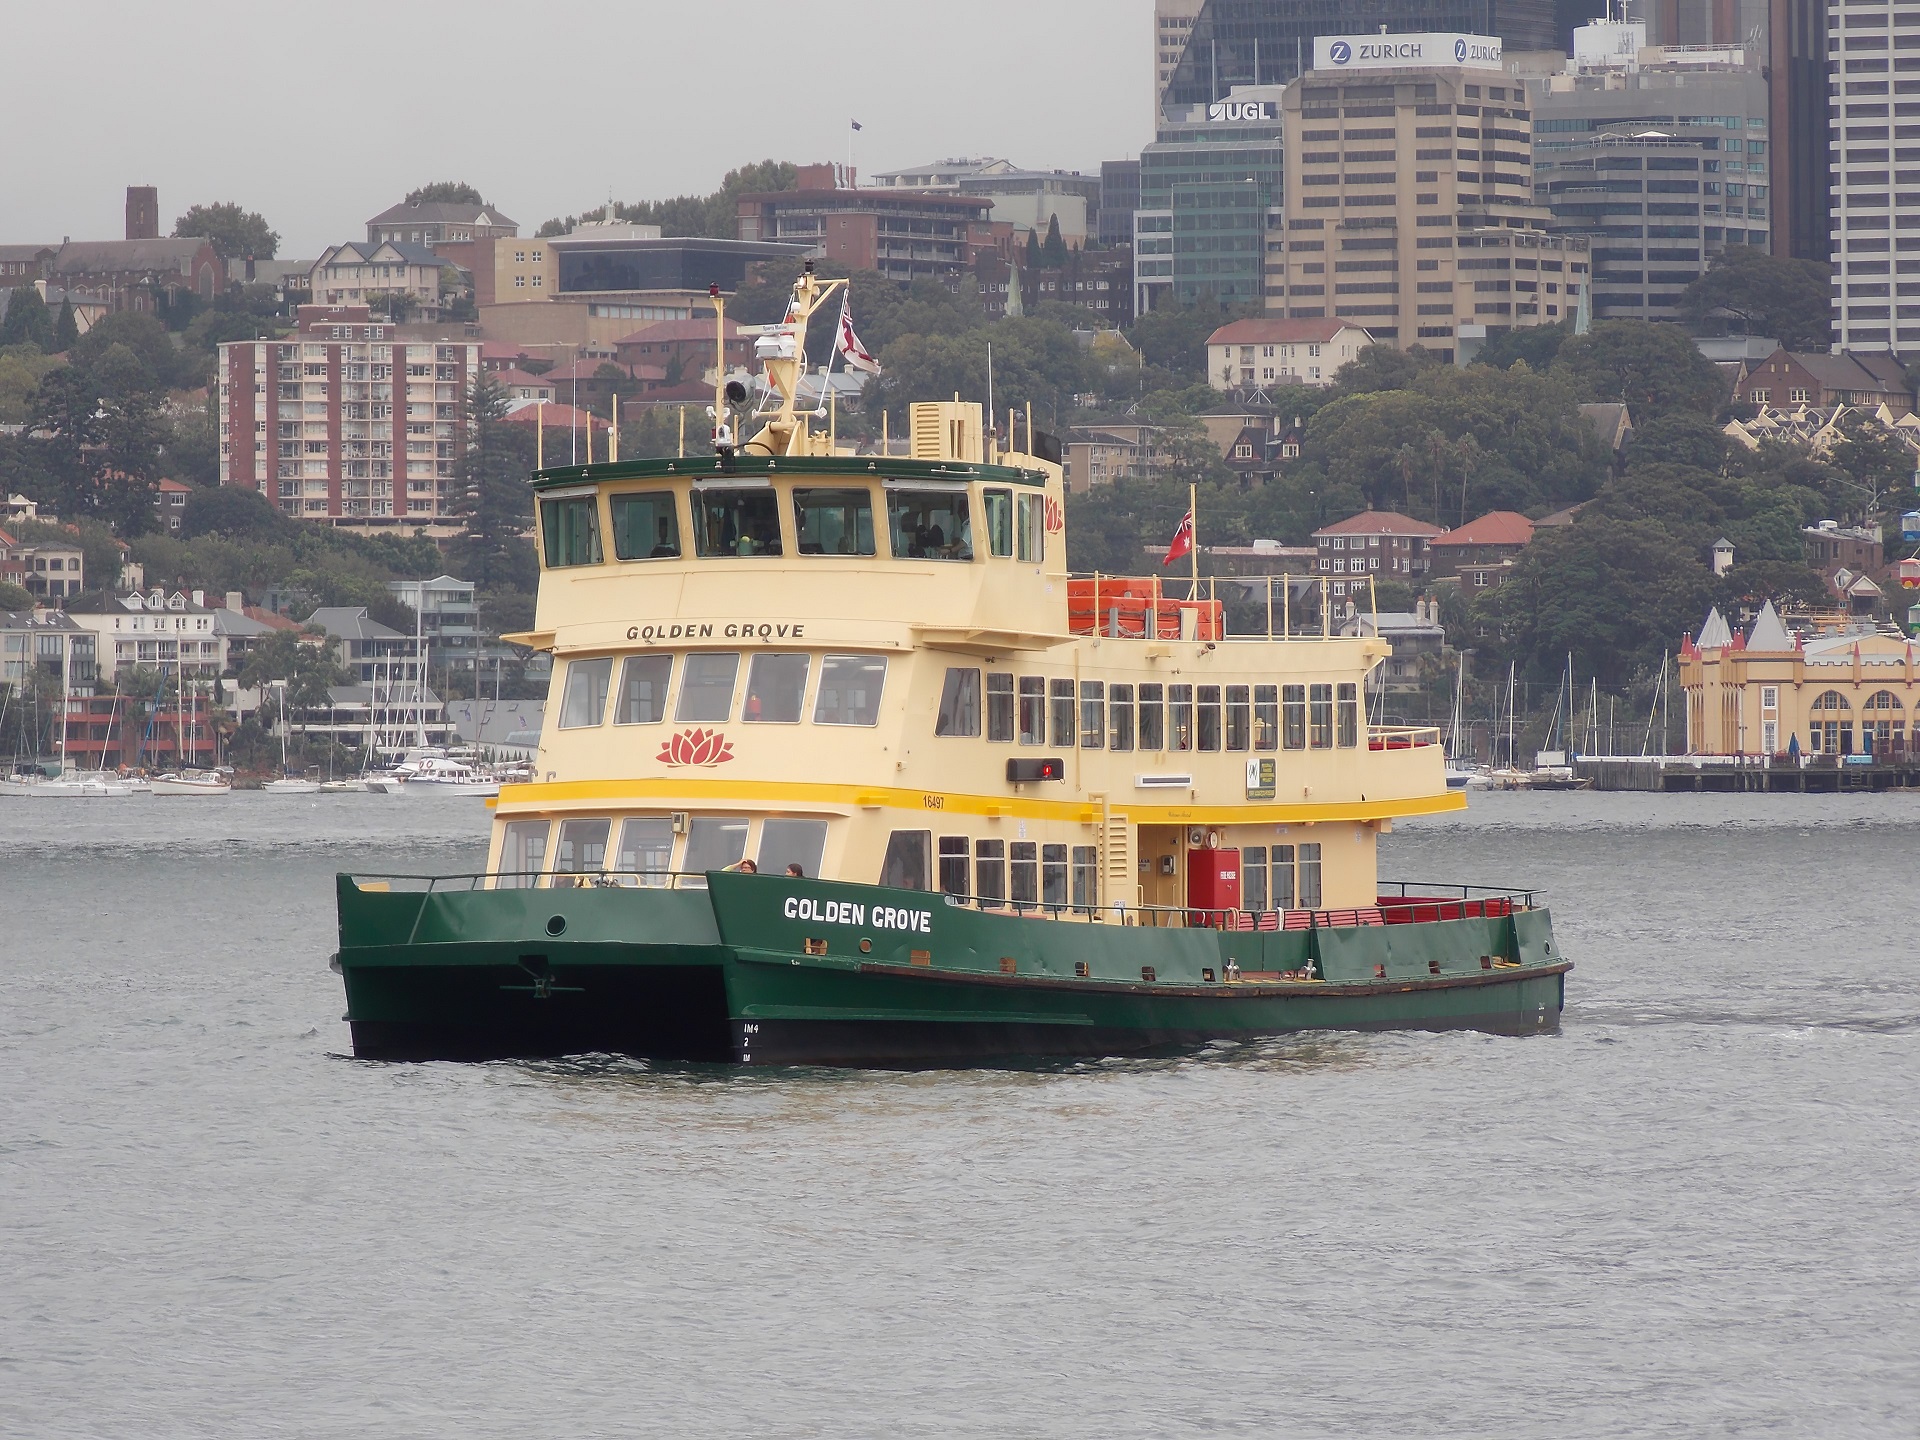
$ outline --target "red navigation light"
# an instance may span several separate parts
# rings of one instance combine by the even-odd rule
[[[711,282],[709,286],[709,294],[711,298],[719,299],[720,293],[720,288],[717,282]]]
[[[1065,777],[1064,761],[1056,757],[1033,759],[1008,759],[1006,767],[1007,782],[1015,784],[1049,781],[1063,781]]]

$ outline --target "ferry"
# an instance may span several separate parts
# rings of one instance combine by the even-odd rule
[[[907,456],[840,445],[833,416],[798,408],[806,321],[840,285],[807,272],[797,280],[785,324],[758,341],[768,392],[756,405],[719,365],[710,450],[537,469],[534,479],[541,575],[534,630],[510,638],[553,656],[554,687],[531,776],[499,790],[484,871],[470,875],[338,876],[338,954],[355,1054],[381,1059],[485,1059],[608,1051],[667,1061],[921,1067],[1152,1053],[1290,1031],[1467,1028],[1520,1035],[1558,1027],[1568,969],[1533,894],[1379,881],[1376,846],[1397,820],[1463,808],[1446,782],[1439,730],[1372,725],[1362,696],[1387,642],[1263,624],[1257,634],[1229,633],[1222,603],[1153,578],[1069,575],[1062,471],[1027,425],[1024,449],[1003,444],[976,402],[913,404]]]

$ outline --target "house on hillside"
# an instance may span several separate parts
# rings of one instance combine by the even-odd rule
[[[1366,511],[1312,532],[1319,574],[1330,577],[1331,591],[1336,600],[1367,594],[1370,579],[1398,580],[1417,587],[1425,581],[1432,564],[1431,543],[1444,529],[1395,512]]]
[[[1207,340],[1207,376],[1209,385],[1221,391],[1292,385],[1321,387],[1331,384],[1335,372],[1374,340],[1362,327],[1336,319],[1295,319],[1265,316],[1235,321],[1214,331]]]
[[[1782,347],[1763,361],[1744,370],[1734,385],[1733,402],[1764,407],[1885,407],[1894,420],[1915,412],[1915,394],[1900,362],[1890,353],[1852,352],[1831,355],[1788,351]]]
[[[1431,579],[1455,579],[1463,596],[1468,598],[1500,586],[1533,536],[1534,522],[1515,511],[1491,511],[1463,526],[1434,537],[1430,543]]]

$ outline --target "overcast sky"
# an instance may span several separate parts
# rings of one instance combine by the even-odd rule
[[[957,6],[902,0],[572,0],[564,5],[432,0],[336,7],[184,0],[163,7],[118,0],[10,7],[5,48],[34,62],[9,64],[0,91],[0,133],[16,137],[0,170],[0,243],[121,238],[126,185],[158,185],[163,233],[191,203],[231,200],[262,213],[282,235],[281,258],[311,258],[325,245],[365,236],[365,220],[428,180],[466,179],[530,233],[545,219],[605,203],[712,191],[728,168],[759,159],[846,161],[850,119],[862,122],[855,159],[862,174],[963,154],[1003,155],[1026,167],[1096,171],[1101,160],[1134,154],[1150,138],[1151,0],[976,0]]]

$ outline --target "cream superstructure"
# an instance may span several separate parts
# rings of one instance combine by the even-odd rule
[[[1189,905],[1188,872],[1198,851],[1239,848],[1246,909],[1338,909],[1375,903],[1375,841],[1396,816],[1454,809],[1435,732],[1370,729],[1362,704],[1364,676],[1390,649],[1378,639],[1220,635],[1212,604],[1157,602],[1144,581],[1071,580],[1066,569],[1062,470],[1047,460],[996,450],[975,404],[913,406],[910,459],[845,453],[791,408],[791,368],[768,357],[780,410],[739,452],[544,471],[537,482],[543,578],[532,644],[553,653],[555,678],[533,782],[502,789],[489,862],[500,883],[661,883],[754,857],[760,867],[1089,911]],[[805,279],[795,327],[829,292]]]

